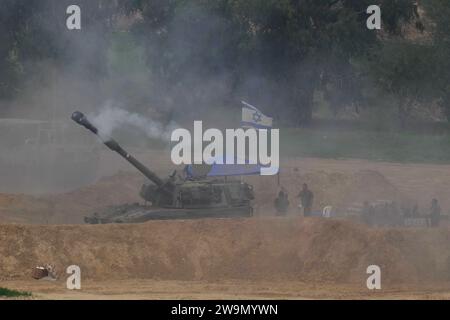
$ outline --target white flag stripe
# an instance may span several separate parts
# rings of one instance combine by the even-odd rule
[[[243,101],[241,102],[245,105],[242,109],[242,125],[246,127],[263,128],[272,128],[272,118],[265,115],[258,109],[255,107]]]
[[[256,110],[254,111],[259,111],[259,112],[261,111],[254,106],[244,101],[242,101],[240,102],[251,109]]]

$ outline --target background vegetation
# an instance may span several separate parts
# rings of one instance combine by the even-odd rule
[[[10,298],[19,297],[30,297],[31,295],[31,293],[14,290],[9,289],[0,287],[0,297],[6,297]]]
[[[448,150],[448,123],[450,115],[450,2],[446,0],[125,0],[75,0],[82,10],[82,31],[67,31],[65,9],[74,1],[62,0],[1,0],[0,9],[0,115],[9,116],[20,110],[22,115],[37,108],[44,118],[55,112],[46,106],[57,105],[61,116],[67,116],[66,101],[93,109],[108,99],[125,106],[130,110],[157,117],[165,121],[199,118],[208,115],[225,118],[239,113],[240,99],[248,100],[276,119],[277,126],[287,128],[285,152],[300,155],[347,157],[396,160],[450,161]],[[378,3],[382,12],[382,31],[366,29],[367,6]]]

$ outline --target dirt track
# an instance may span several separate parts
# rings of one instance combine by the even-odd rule
[[[244,280],[236,281],[219,281],[215,282],[205,281],[153,280],[149,279],[133,279],[125,280],[93,281],[89,280],[83,281],[82,290],[76,291],[67,290],[63,281],[56,282],[36,281],[6,281],[1,284],[9,288],[21,290],[25,288],[33,292],[33,299],[157,299],[288,299],[450,299],[450,284],[434,284],[430,286],[424,286],[419,289],[413,286],[406,286],[384,287],[380,290],[370,291],[359,286],[341,285],[326,283],[307,283],[299,281],[261,281],[257,282]]]

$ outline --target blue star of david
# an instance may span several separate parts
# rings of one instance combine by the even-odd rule
[[[254,122],[261,122],[261,114],[257,112],[256,112],[254,113],[253,113],[252,117]]]

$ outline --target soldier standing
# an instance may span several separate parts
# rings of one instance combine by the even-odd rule
[[[276,199],[275,200],[275,206],[277,213],[278,216],[286,215],[288,208],[289,205],[288,194],[284,188],[281,188]]]
[[[312,191],[308,189],[308,186],[305,182],[302,187],[302,191],[299,193],[298,197],[300,198],[302,207],[303,209],[304,216],[306,217],[311,215],[312,207],[313,203],[314,195]]]
[[[438,227],[440,222],[441,209],[440,207],[437,199],[432,199],[431,207],[430,212],[430,223],[431,227]]]

